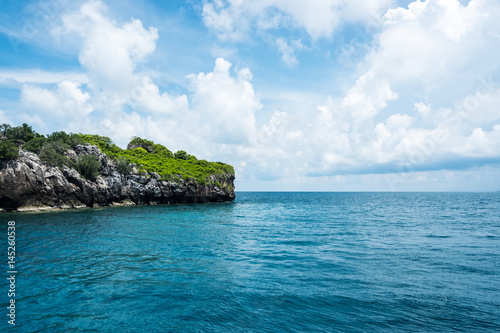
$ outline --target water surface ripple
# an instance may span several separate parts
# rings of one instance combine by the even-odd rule
[[[240,193],[234,203],[131,207],[30,214],[2,214],[1,219],[6,236],[6,221],[15,219],[17,230],[17,331],[22,332],[327,332],[407,332],[500,331],[500,193]],[[2,309],[7,306],[6,292],[2,292]],[[7,253],[5,236],[1,246],[2,253]],[[8,327],[4,310],[2,327]],[[6,282],[2,280],[2,290],[8,290]]]

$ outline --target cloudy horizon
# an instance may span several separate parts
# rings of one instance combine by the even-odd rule
[[[166,4],[156,1],[95,0],[70,2],[66,0],[30,1],[23,5],[11,0],[0,0],[0,123],[20,124],[26,122],[43,135],[58,130],[107,136],[124,148],[134,135],[163,144],[173,151],[184,150],[202,159],[227,162],[236,168],[236,190],[356,191],[500,191],[500,2],[496,0],[429,0],[425,1],[357,0],[286,1],[278,0],[240,1],[233,0],[171,1]]]

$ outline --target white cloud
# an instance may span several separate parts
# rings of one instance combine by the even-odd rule
[[[385,24],[378,38],[378,45],[373,50],[368,59],[369,63],[376,75],[383,75],[395,82],[409,82],[418,80],[426,85],[446,84],[457,80],[457,72],[468,76],[459,75],[461,81],[477,80],[478,73],[491,71],[490,65],[497,65],[496,58],[492,55],[500,53],[499,36],[493,32],[500,30],[500,4],[493,0],[471,0],[467,6],[461,5],[458,0],[429,0],[422,2],[412,2],[407,9],[399,8],[389,10],[384,17]]]
[[[299,63],[295,55],[295,51],[303,49],[303,46],[300,40],[293,41],[291,45],[288,43],[287,39],[283,37],[276,38],[276,44],[280,53],[281,53],[283,62],[290,68],[295,66]]]
[[[320,175],[400,171],[405,172],[448,167],[459,168],[473,159],[499,159],[500,101],[500,83],[493,80],[490,74],[498,68],[498,58],[491,56],[500,54],[498,34],[491,33],[500,18],[499,4],[495,1],[470,1],[467,7],[454,0],[430,1],[414,2],[409,8],[390,11],[385,17],[386,22],[374,41],[371,50],[358,68],[365,69],[343,96],[330,98],[314,112],[306,111],[310,116],[310,122],[280,128],[280,138],[286,137],[286,133],[301,132],[303,139],[298,148],[304,161],[301,166],[289,148],[292,142],[275,139],[267,144],[277,151],[285,151],[288,158],[276,153],[274,159],[283,165],[291,165],[303,174]],[[458,21],[461,25],[458,31],[451,29]]]
[[[341,102],[341,106],[349,110],[353,118],[363,120],[370,118],[377,114],[379,110],[387,106],[388,101],[398,98],[397,94],[392,91],[388,81],[375,78],[373,72],[369,71],[357,80],[355,85],[351,88]]]
[[[404,21],[409,22],[413,21],[425,24],[430,33],[436,33],[445,35],[449,39],[455,41],[459,41],[476,22],[473,21],[481,20],[481,14],[480,12],[482,5],[487,2],[481,1],[474,1],[465,8],[459,1],[453,0],[440,0],[436,1],[413,2],[409,4],[408,9],[404,9],[400,7],[395,9],[389,9],[384,17],[388,24],[399,24]],[[422,18],[426,19],[422,22]]]
[[[417,102],[419,103],[415,103],[415,110],[424,117],[428,116],[430,114],[431,110],[431,106],[426,104],[422,102]]]
[[[229,5],[228,9],[223,8],[223,3],[219,0],[212,3],[206,3],[203,7],[203,18],[205,25],[216,31],[218,37],[222,40],[238,40],[245,37],[249,28],[245,18],[239,6],[233,6]]]
[[[252,75],[247,67],[236,71],[236,77],[232,77],[230,73],[231,63],[221,58],[217,58],[213,72],[207,73],[192,74],[188,77],[191,81],[192,99],[193,107],[199,127],[199,134],[221,143],[251,143],[255,138],[255,114],[262,106],[250,82]]]
[[[152,27],[146,29],[140,20],[134,19],[120,25],[102,13],[107,9],[101,1],[92,1],[83,5],[79,10],[64,15],[61,20],[63,24],[54,30],[54,34],[61,38],[74,38],[74,33],[81,38],[82,44],[79,55],[79,60],[82,66],[87,70],[90,81],[88,86],[92,94],[92,103],[95,109],[104,109],[118,117],[123,116],[122,108],[129,106],[135,110],[147,113],[157,113],[168,114],[187,109],[188,105],[187,97],[183,95],[171,95],[166,92],[162,92],[147,73],[141,73],[136,70],[138,64],[147,62],[149,56],[155,51],[158,38],[158,32],[156,28]]]
[[[106,7],[101,1],[93,1],[83,5],[79,10],[65,15],[61,19],[62,25],[53,31],[59,38],[71,33],[76,33],[82,40],[82,45],[79,56],[79,61],[88,71],[92,79],[92,88],[96,89],[121,87],[130,89],[130,85],[134,84],[134,71],[137,63],[146,60],[147,56],[155,50],[159,32],[154,28],[145,29],[140,20],[134,19],[120,26],[110,19],[102,14]]]
[[[448,159],[457,165],[469,158],[500,157],[497,144],[500,113],[497,106],[500,101],[499,85],[486,75],[497,69],[498,61],[490,53],[499,54],[499,36],[491,33],[492,27],[498,26],[499,4],[494,1],[472,1],[465,7],[455,0],[429,1],[412,3],[407,9],[390,10],[385,17],[386,22],[375,41],[372,49],[360,67],[366,70],[340,100],[333,98],[321,107],[312,126],[314,133],[307,133],[304,137],[311,137],[316,145],[323,147],[319,165],[311,166],[315,173],[324,174],[342,173],[346,170],[388,170],[404,165],[413,168],[439,168],[439,161]],[[458,31],[451,29],[457,21],[462,23]],[[431,105],[448,105],[434,110]],[[470,93],[463,95],[464,87],[468,87]],[[397,98],[398,102],[391,106],[390,101]],[[475,45],[479,49],[471,49],[469,45]]]
[[[188,106],[188,100],[186,95],[173,96],[165,92],[161,94],[159,87],[154,83],[150,77],[146,76],[142,76],[142,82],[137,83],[129,96],[129,102],[132,107],[150,113],[156,113],[171,114],[173,113],[187,110]]]
[[[324,37],[331,37],[334,31],[342,24],[346,22],[358,22],[369,21],[379,16],[379,12],[388,8],[392,0],[318,0],[314,1],[298,0],[294,1],[278,0],[245,1],[233,0],[215,0],[206,2],[203,7],[203,19],[206,26],[214,31],[221,40],[242,40],[248,37],[249,31],[253,28],[264,30],[285,27],[297,26],[305,30],[313,40]]]
[[[152,127],[149,115],[155,115],[157,121],[167,121],[165,116],[186,112],[188,105],[187,96],[161,92],[157,84],[153,83],[154,72],[141,72],[137,70],[139,65],[148,61],[148,57],[155,51],[159,32],[154,28],[145,28],[140,20],[135,19],[119,24],[104,14],[107,9],[102,1],[89,1],[76,10],[62,15],[58,26],[54,27],[52,34],[59,39],[61,43],[80,41],[79,61],[82,67],[83,72],[49,73],[42,71],[0,72],[0,84],[21,84],[21,101],[24,108],[36,113],[21,116],[42,128],[53,127],[62,130],[103,134],[115,138],[119,144],[125,145],[132,135],[147,135],[147,128]]]
[[[47,116],[68,119],[68,118],[76,120],[87,117],[93,110],[90,100],[90,95],[86,92],[82,92],[80,83],[68,81],[64,81],[58,84],[56,88],[52,90],[46,89],[31,85],[23,85],[21,92],[21,102],[29,109],[33,109],[45,114]]]
[[[50,72],[37,69],[35,70],[18,70],[20,71],[6,70],[0,71],[0,85],[4,85],[19,86],[26,83],[47,84],[52,84],[61,82],[65,80],[72,81],[76,81],[82,83],[88,83],[88,78],[86,74],[81,72]]]
[[[481,128],[475,128],[469,136],[465,138],[459,138],[460,141],[456,141],[456,145],[452,148],[454,152],[463,156],[480,158],[491,157],[500,157],[500,125],[496,124],[491,131],[486,131]]]

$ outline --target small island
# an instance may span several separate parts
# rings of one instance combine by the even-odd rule
[[[19,212],[85,208],[89,207],[186,203],[217,202],[231,201],[235,199],[234,184],[235,175],[233,167],[225,163],[200,160],[182,150],[173,153],[162,145],[134,136],[126,149],[120,148],[107,137],[96,135],[55,132],[46,136],[37,133],[27,124],[15,127],[3,123],[0,127],[0,211],[7,212],[15,211]]]

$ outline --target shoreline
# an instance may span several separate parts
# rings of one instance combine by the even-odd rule
[[[20,207],[16,209],[12,210],[6,210],[0,207],[0,215],[3,214],[14,213],[12,214],[23,213],[29,213],[52,212],[74,211],[89,210],[103,208],[133,207],[150,206],[162,206],[181,205],[185,204],[190,205],[216,203],[222,204],[225,203],[230,203],[234,202],[234,198],[233,200],[213,201],[175,201],[163,203],[156,203],[152,202],[148,203],[136,203],[130,200],[125,200],[121,202],[113,202],[109,204],[105,205],[94,204],[93,206],[80,205],[74,206],[67,205],[55,206],[28,206]]]

